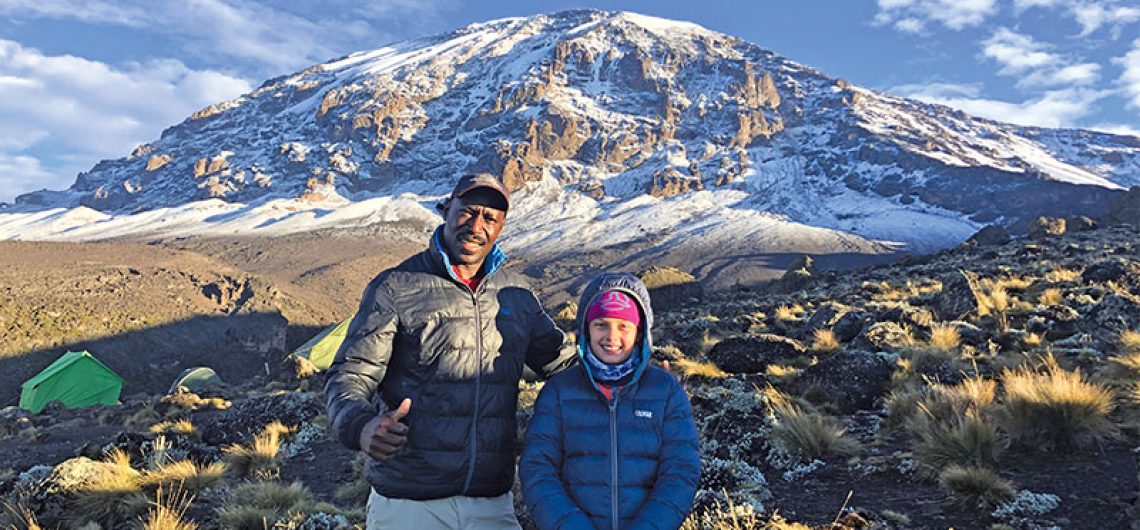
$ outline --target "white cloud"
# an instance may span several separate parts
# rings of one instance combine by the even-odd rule
[[[126,156],[135,145],[154,139],[162,128],[180,121],[199,108],[237,96],[252,89],[248,81],[218,72],[188,69],[181,61],[167,59],[116,67],[100,62],[67,55],[50,56],[12,41],[0,40],[0,178],[5,184],[4,190],[28,191],[28,186],[14,188],[16,183],[28,183],[63,173],[65,187],[74,179],[76,167],[87,168],[99,159]],[[68,161],[46,153],[70,153]]]
[[[1099,80],[1101,65],[1094,63],[1082,63],[1054,69],[1046,69],[1037,71],[1018,81],[1018,86],[1027,87],[1084,86],[1092,85]]]
[[[1131,125],[1103,123],[1086,127],[1089,129],[1119,135],[1127,135],[1140,137],[1140,128]]]
[[[897,30],[910,32],[927,22],[937,22],[950,29],[957,30],[979,25],[998,11],[997,0],[878,0],[878,11],[874,21],[880,25],[892,23]]]
[[[1077,127],[1081,119],[1093,113],[1095,103],[1107,96],[1110,92],[1078,88],[1072,88],[1048,91],[1037,97],[1021,102],[1009,102],[977,97],[981,90],[971,85],[959,85],[934,83],[929,85],[914,84],[895,87],[894,92],[900,95],[927,102],[941,104],[961,110],[973,115],[1004,122],[1041,127]]]
[[[33,157],[20,155],[12,156],[0,151],[0,202],[12,202],[17,194],[36,189],[66,187],[74,180],[74,176],[61,178],[59,174],[53,174],[42,167],[39,160]]]
[[[1120,27],[1140,20],[1140,8],[1128,6],[1109,6],[1099,3],[1076,3],[1071,8],[1071,12],[1078,23],[1083,27],[1079,36],[1088,36],[1104,25],[1111,25],[1117,33]]]
[[[362,3],[351,0],[301,0],[285,3],[256,0],[198,0],[191,2],[154,2],[144,0],[0,0],[0,13],[15,18],[67,19],[124,26],[178,40],[184,50],[212,60],[225,58],[246,61],[258,68],[257,74],[266,77],[284,74],[358,50],[374,48],[432,24],[442,11],[458,8],[458,0],[376,0]]]
[[[996,61],[1002,65],[1001,74],[1017,74],[1030,69],[1039,68],[1058,63],[1061,59],[1058,55],[1044,51],[1048,46],[1036,41],[1031,37],[1019,34],[1007,28],[1002,27],[997,29],[990,38],[983,42],[983,55]]]
[[[1128,107],[1140,109],[1140,38],[1133,41],[1131,50],[1123,56],[1111,59],[1113,63],[1121,66],[1123,72],[1119,80],[1121,89],[1129,99]]]

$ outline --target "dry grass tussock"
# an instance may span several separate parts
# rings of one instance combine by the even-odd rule
[[[846,436],[839,420],[809,409],[804,405],[797,404],[773,387],[768,387],[765,391],[775,423],[772,432],[788,451],[794,453],[807,460],[820,459],[834,455],[848,455],[856,453],[859,449],[859,444],[854,440]]]
[[[198,437],[199,434],[190,420],[183,419],[174,421],[164,421],[154,424],[149,427],[149,431],[155,434],[174,435]]]
[[[130,466],[130,457],[124,451],[117,449],[108,455],[106,462],[110,465],[101,468],[100,472],[83,490],[76,492],[69,518],[70,526],[81,526],[90,522],[96,522],[106,527],[116,528],[120,525],[127,524],[135,520],[146,511],[149,503],[148,497],[142,489],[141,474]]]
[[[5,517],[0,517],[0,522],[9,525],[3,528],[11,530],[42,530],[41,526],[38,522],[35,513],[30,510],[27,506],[22,505],[12,505],[5,501],[4,506]]]
[[[833,331],[829,329],[818,329],[813,332],[813,339],[811,345],[811,350],[818,353],[823,353],[836,351],[840,348],[840,344]]]
[[[793,383],[800,376],[800,368],[791,365],[769,364],[765,369],[765,374],[769,377],[787,384]]]
[[[240,485],[232,491],[232,501],[217,512],[223,527],[236,530],[262,530],[266,528],[274,528],[278,520],[300,511],[312,501],[312,495],[303,484],[296,482],[287,485],[272,481],[257,481]]]
[[[938,483],[950,491],[953,497],[964,504],[975,505],[981,508],[992,508],[1013,498],[1015,493],[1012,483],[998,475],[992,470],[982,467],[951,465],[942,471],[938,476]]]
[[[1081,278],[1082,272],[1078,270],[1069,269],[1064,267],[1060,267],[1045,273],[1044,278],[1047,281],[1051,283],[1064,283],[1076,281]]]
[[[710,362],[704,362],[682,358],[671,362],[670,365],[685,379],[696,377],[709,379],[725,377],[728,375],[714,364]]]
[[[1127,330],[1122,332],[1119,341],[1120,348],[1122,352],[1131,353],[1140,353],[1140,331]]]
[[[196,523],[184,520],[184,514],[193,500],[193,496],[182,490],[177,489],[169,490],[165,494],[161,486],[156,493],[156,500],[152,504],[141,526],[142,530],[197,530],[198,526]]]
[[[738,505],[729,498],[724,504],[717,502],[710,508],[690,515],[683,523],[679,530],[811,530],[810,526],[799,523],[787,521],[777,513],[773,513],[769,518],[757,513],[750,505]]]
[[[1041,292],[1038,298],[1039,303],[1044,306],[1054,306],[1061,305],[1064,300],[1063,294],[1061,290],[1057,288],[1048,288]]]
[[[1001,378],[1006,395],[999,416],[1002,426],[1014,439],[1024,441],[1031,445],[1046,448],[1082,446],[1093,442],[1098,443],[1117,436],[1118,430],[1108,417],[1114,405],[1114,395],[1111,389],[1102,384],[1089,381],[1078,370],[1068,371],[1060,367],[1054,358],[1050,356],[1044,359],[1040,372],[1028,366],[1002,370]]]
[[[951,324],[939,322],[931,326],[930,338],[927,345],[931,349],[943,352],[949,352],[953,351],[959,347],[961,343],[961,337],[957,327]]]
[[[1001,331],[1008,329],[1008,314],[1016,299],[1011,296],[1002,284],[988,279],[979,280],[979,290],[975,293],[978,305],[978,313],[979,317],[991,316],[995,318]]]
[[[800,304],[795,304],[790,306],[784,304],[776,308],[775,315],[778,321],[794,321],[799,320],[805,311],[805,310]]]
[[[169,488],[177,485],[187,491],[198,491],[220,485],[224,482],[226,468],[225,464],[218,462],[207,464],[201,464],[188,460],[182,460],[161,465],[157,469],[145,473],[141,478],[141,484],[146,487]]]
[[[1140,378],[1140,352],[1132,352],[1124,354],[1109,357],[1106,368],[1107,374],[1110,378],[1127,381],[1134,381]]]
[[[295,430],[276,421],[271,423],[247,445],[234,444],[224,449],[224,459],[227,469],[231,475],[240,478],[254,478],[263,479],[276,478],[279,472],[277,458],[283,435],[291,433]]]
[[[903,421],[906,429],[914,439],[913,451],[916,459],[923,465],[923,473],[928,476],[935,476],[948,466],[957,465],[982,467],[995,465],[1005,447],[1005,441],[998,431],[992,417],[997,384],[991,380],[973,377],[958,385],[933,384],[916,400],[912,414]]]

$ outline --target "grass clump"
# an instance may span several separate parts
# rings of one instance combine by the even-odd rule
[[[278,455],[283,434],[292,433],[293,429],[276,421],[271,423],[247,445],[234,444],[223,450],[225,464],[231,475],[240,478],[272,479],[278,477],[279,471]]]
[[[1061,305],[1063,301],[1063,295],[1061,290],[1057,288],[1048,288],[1041,293],[1038,298],[1039,303],[1044,306],[1054,306]]]
[[[97,476],[81,490],[76,492],[69,518],[70,525],[78,527],[90,522],[95,522],[106,527],[115,528],[135,520],[147,510],[149,500],[142,488],[139,472],[131,467],[129,454],[117,448],[108,455],[105,466],[99,468]]]
[[[714,364],[710,362],[702,362],[683,358],[671,362],[670,365],[678,371],[682,378],[687,379],[695,377],[709,379],[725,377],[728,375]]]
[[[1081,277],[1081,272],[1076,270],[1061,267],[1045,273],[1044,277],[1047,282],[1054,283],[1065,283],[1077,280]]]
[[[185,513],[194,498],[183,490],[176,489],[164,496],[162,487],[157,490],[156,498],[142,523],[141,530],[197,530],[198,525],[193,522],[184,520]]]
[[[218,511],[222,527],[237,530],[262,530],[266,528],[274,528],[277,521],[302,511],[312,500],[311,492],[302,484],[297,481],[287,485],[274,481],[260,481],[242,484],[233,490],[231,502]]]
[[[1052,356],[1045,358],[1043,369],[1039,372],[1028,366],[1002,370],[1001,376],[1005,397],[1000,416],[1002,426],[1016,440],[1021,440],[1044,448],[1075,447],[1094,442],[1098,443],[1116,436],[1118,430],[1108,417],[1114,405],[1114,394],[1107,386],[1087,380],[1078,370],[1068,371],[1060,367]]]
[[[777,320],[786,322],[793,321],[798,321],[804,312],[804,308],[798,304],[795,304],[790,306],[784,304],[776,308],[775,315]]]
[[[811,346],[811,350],[818,353],[823,353],[836,351],[840,348],[840,344],[833,331],[829,329],[818,329],[813,332],[813,340]]]
[[[976,377],[968,379],[959,385],[932,384],[924,395],[917,399],[912,415],[905,420],[905,428],[914,438],[913,456],[923,465],[924,475],[935,476],[945,468],[952,465],[983,467],[994,465],[1005,447],[1005,442],[991,418],[997,386],[994,381]]]
[[[939,484],[951,492],[954,497],[965,504],[971,504],[984,508],[992,508],[1013,498],[1015,492],[1011,482],[1001,477],[990,469],[982,467],[952,465],[943,470],[938,477]]]
[[[223,484],[226,468],[225,464],[218,462],[207,464],[199,464],[189,460],[181,460],[162,465],[152,471],[145,473],[141,479],[144,486],[157,488],[178,486],[187,491],[199,491]]]
[[[784,448],[806,460],[820,459],[834,455],[848,455],[857,452],[859,448],[858,443],[846,436],[840,422],[835,418],[810,410],[794,402],[785,395],[774,388],[770,387],[765,391],[775,424],[772,430],[773,435],[781,442]]]
[[[183,419],[175,421],[163,421],[150,426],[149,431],[154,434],[186,436],[197,438],[200,435],[190,420]]]
[[[1008,313],[1014,304],[1015,300],[1008,292],[1005,286],[1000,283],[982,279],[979,283],[979,290],[975,293],[978,304],[978,313],[979,317],[993,316],[996,320],[1000,331],[1008,330]]]
[[[951,352],[958,348],[961,342],[961,337],[957,327],[951,324],[939,322],[931,326],[930,337],[928,344],[928,348],[942,352]]]

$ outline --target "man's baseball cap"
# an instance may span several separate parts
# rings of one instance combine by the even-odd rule
[[[437,209],[443,210],[447,201],[457,197],[461,197],[466,194],[478,188],[486,188],[498,193],[503,198],[504,206],[503,210],[506,211],[509,207],[510,198],[508,190],[498,178],[488,173],[474,173],[463,175],[457,182],[449,198],[437,205]]]

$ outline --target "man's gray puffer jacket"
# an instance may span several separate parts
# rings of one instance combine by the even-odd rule
[[[368,458],[365,475],[376,491],[385,497],[424,500],[460,495],[486,497],[508,493],[514,481],[517,395],[524,363],[546,378],[576,362],[575,353],[518,274],[499,269],[506,258],[496,244],[485,263],[486,276],[474,293],[455,276],[440,243],[438,228],[429,248],[375,277],[366,288],[358,311],[328,373],[325,391],[331,428],[343,445],[357,450],[363,425],[378,414],[377,396],[388,410],[396,408],[404,398],[411,398],[410,414],[403,420],[409,426],[408,443],[396,456],[383,462]]]

